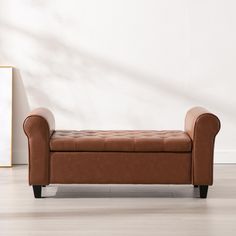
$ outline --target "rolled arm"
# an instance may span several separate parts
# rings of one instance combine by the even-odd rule
[[[204,108],[200,107],[194,107],[187,112],[185,120],[185,130],[188,134],[192,140],[193,145],[192,150],[192,183],[195,185],[213,185],[213,166],[214,146],[215,138],[220,129],[220,122],[216,115],[213,114]]]
[[[45,108],[38,108],[29,113],[29,114],[24,121],[23,126],[24,131],[28,139],[29,161],[29,185],[45,185],[49,184],[49,156],[50,152],[49,147],[49,141],[51,136],[54,131],[55,127],[55,120],[53,115],[51,111]]]

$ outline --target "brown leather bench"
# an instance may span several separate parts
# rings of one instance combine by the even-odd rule
[[[24,131],[28,138],[29,156],[29,184],[33,186],[34,194],[35,198],[41,198],[41,187],[52,183],[55,184],[169,184],[191,184],[200,189],[200,198],[207,198],[208,186],[213,184],[213,165],[214,143],[216,135],[220,129],[220,121],[215,115],[200,107],[195,107],[188,111],[185,120],[185,131],[173,130],[158,131],[154,130],[81,130],[77,131],[73,130],[55,130],[55,121],[52,113],[47,108],[39,108],[32,111],[24,121]]]

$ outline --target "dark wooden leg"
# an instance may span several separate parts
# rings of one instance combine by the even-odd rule
[[[198,185],[194,185],[194,188],[198,188]]]
[[[200,192],[200,198],[207,198],[208,189],[208,185],[201,185],[199,186]]]
[[[40,185],[33,185],[33,190],[35,199],[36,198],[41,198],[41,194],[42,186]]]

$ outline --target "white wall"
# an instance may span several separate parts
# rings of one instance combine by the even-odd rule
[[[15,163],[25,163],[27,159],[26,139],[22,131],[22,121],[28,111],[39,106],[46,106],[55,113],[58,129],[182,129],[185,113],[191,106],[200,105],[206,107],[217,114],[222,122],[222,128],[216,142],[216,162],[236,162],[235,132],[236,128],[236,95],[235,91],[236,65],[236,0],[161,0],[80,0],[44,0],[1,0],[0,15],[0,64],[15,65],[14,88],[13,152]]]

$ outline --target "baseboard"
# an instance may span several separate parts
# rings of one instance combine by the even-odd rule
[[[216,149],[214,155],[214,163],[225,164],[236,164],[236,149]]]
[[[223,164],[223,163],[227,164],[234,163],[236,164],[236,149],[216,149],[215,151],[214,158],[214,162],[216,163]],[[28,151],[13,151],[13,164],[28,164]]]

